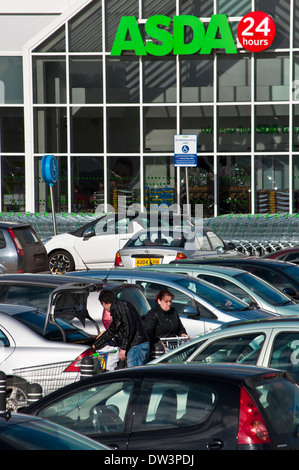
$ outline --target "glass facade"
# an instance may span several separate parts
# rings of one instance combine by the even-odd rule
[[[56,205],[55,211],[97,211],[103,203],[118,208],[120,199],[128,205],[137,201],[148,208],[151,203],[187,203],[186,177],[189,185],[189,200],[191,204],[203,204],[204,217],[233,213],[252,213],[299,212],[299,0],[240,0],[234,3],[223,0],[107,0],[93,0],[78,13],[70,17],[44,40],[30,51],[32,97],[31,104],[34,170],[34,206],[31,211],[51,211],[48,189],[41,179],[40,162],[43,155],[53,153],[59,161],[60,177],[54,188]],[[136,16],[145,42],[150,40],[145,31],[145,20],[154,15],[192,15],[201,19],[206,31],[213,14],[227,14],[234,39],[241,17],[254,10],[261,10],[272,16],[276,26],[276,36],[272,46],[262,53],[251,53],[238,47],[238,54],[226,54],[224,50],[214,51],[208,55],[196,53],[192,55],[138,56],[132,51],[126,51],[120,56],[110,55],[120,20],[124,16]],[[22,57],[0,57],[0,128],[1,210],[28,210],[25,199],[25,154],[23,76]],[[174,166],[174,138],[176,134],[197,134],[197,167],[186,170]],[[192,33],[186,28],[186,40],[192,40]]]

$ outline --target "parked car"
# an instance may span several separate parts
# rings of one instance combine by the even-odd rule
[[[0,222],[0,273],[31,273],[44,272],[48,271],[47,253],[44,245],[31,225],[27,224],[4,222]]]
[[[249,319],[260,318],[266,316],[271,316],[274,314],[258,309],[249,307],[248,304],[225,291],[203,280],[196,279],[190,276],[182,274],[136,270],[115,269],[113,270],[99,270],[87,271],[86,275],[101,279],[105,278],[111,281],[126,282],[130,284],[135,284],[141,287],[145,296],[152,308],[155,303],[155,296],[161,289],[168,288],[174,295],[173,305],[178,312],[185,328],[190,336],[195,336],[200,334],[204,334],[219,326],[222,322],[236,321],[244,318]],[[73,272],[74,276],[83,276],[85,272]]]
[[[299,302],[293,299],[260,278],[249,272],[232,267],[205,265],[184,264],[174,264],[155,266],[149,266],[142,269],[160,272],[174,272],[178,274],[186,274],[201,279],[205,280],[229,292],[244,301],[250,305],[254,305],[264,310],[282,315],[299,315]]]
[[[73,232],[60,234],[47,239],[43,240],[48,256],[48,269],[53,273],[64,273],[78,269],[93,268],[108,268],[113,266],[115,254],[135,232],[140,230],[148,226],[153,222],[164,226],[169,226],[172,222],[171,218],[153,213],[145,214],[139,213],[137,217],[135,215],[111,214],[107,214],[86,224]]]
[[[74,326],[64,321],[58,320],[55,325],[50,324],[44,332],[45,318],[45,313],[39,312],[35,309],[22,306],[0,305],[0,339],[1,343],[0,368],[7,376],[7,399],[8,407],[14,410],[26,402],[29,383],[37,383],[41,385],[44,395],[63,385],[79,380],[81,359],[85,356],[91,356],[95,351],[86,342],[90,343],[92,338],[82,331],[75,330]],[[62,340],[62,336],[68,338],[68,342]]]
[[[221,266],[233,267],[245,270],[259,277],[291,297],[299,300],[299,267],[292,263],[276,260],[257,258],[224,259],[216,258],[218,259],[192,260],[188,260],[188,263],[203,265],[210,264]],[[184,263],[185,259],[177,262],[178,263]]]
[[[43,419],[18,413],[0,415],[0,450],[110,450],[109,448],[82,435],[56,424]]]
[[[169,363],[187,363],[191,362],[202,363],[234,363],[260,366],[284,370],[291,373],[295,381],[299,386],[299,319],[292,317],[287,318],[276,318],[252,321],[237,322],[223,325],[216,330],[203,337],[192,340],[174,350],[167,353],[152,361],[152,363],[168,364]]]
[[[162,366],[147,366],[124,369],[97,376],[60,389],[21,411],[27,414],[36,416],[65,426],[119,450],[191,450],[221,449],[226,450],[249,449],[298,449],[299,445],[297,413],[299,389],[285,372],[270,369],[230,364],[166,364]]]
[[[116,267],[123,267],[128,269],[136,267],[142,267],[147,265],[160,264],[167,264],[171,261],[179,259],[206,257],[225,257],[230,256],[243,257],[243,254],[229,246],[212,230],[205,227],[199,230],[187,228],[186,230],[180,227],[171,229],[167,228],[152,228],[141,230],[134,234],[116,254],[114,263]]]
[[[297,246],[292,246],[294,247],[290,247],[275,251],[265,255],[261,258],[266,259],[274,259],[278,260],[291,262],[297,264],[299,264],[299,247]]]
[[[0,276],[0,303],[5,303],[38,307],[44,309],[47,313],[47,318],[46,323],[57,318],[66,318],[78,327],[83,329],[90,334],[96,335],[105,328],[102,320],[103,312],[103,308],[98,299],[100,290],[104,288],[114,290],[117,297],[131,302],[142,317],[146,314],[150,307],[140,288],[126,284],[112,283],[107,283],[104,278],[101,280],[96,280],[87,276],[74,278],[74,276],[45,274],[10,274]]]

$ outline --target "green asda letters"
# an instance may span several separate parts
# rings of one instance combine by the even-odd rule
[[[125,51],[132,51],[137,55],[144,56],[148,54],[155,56],[164,56],[169,54],[173,51],[173,55],[188,55],[197,53],[204,54],[209,54],[216,49],[224,49],[227,54],[236,54],[237,51],[229,23],[226,15],[221,14],[212,16],[206,31],[204,25],[197,17],[189,15],[174,16],[172,27],[173,34],[169,30],[172,20],[170,17],[162,15],[156,15],[149,18],[145,24],[145,32],[152,40],[145,41],[141,33],[136,17],[129,16],[121,18],[110,55],[119,56]],[[191,29],[193,34],[191,42],[185,43],[185,34],[186,28]]]

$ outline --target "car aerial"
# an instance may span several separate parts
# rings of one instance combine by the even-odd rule
[[[0,303],[32,306],[44,309],[47,313],[46,324],[58,318],[64,318],[70,321],[78,327],[83,329],[90,334],[96,335],[105,328],[102,320],[103,312],[103,308],[98,299],[99,293],[103,288],[115,290],[116,297],[129,301],[134,305],[141,316],[145,315],[150,307],[140,288],[126,284],[112,283],[107,283],[103,277],[102,280],[96,280],[87,276],[77,277],[65,275],[39,274],[3,274],[0,278]]]
[[[0,450],[109,450],[109,448],[95,441],[64,427],[39,418],[18,413],[7,413],[0,415]]]
[[[262,256],[263,259],[274,259],[278,260],[291,262],[297,264],[299,264],[299,247],[297,246],[292,246],[294,247],[289,247],[278,250]]]
[[[44,245],[31,225],[13,222],[0,222],[0,273],[21,273],[26,272],[31,273],[44,272],[48,271],[47,253]]]
[[[248,322],[233,322],[229,324],[225,324],[212,332],[202,337],[192,340],[177,348],[153,360],[152,363],[168,364],[169,363],[187,363],[191,362],[202,363],[234,363],[260,366],[273,368],[290,372],[298,385],[299,383],[299,319],[292,317],[287,318],[276,318],[259,320]]]
[[[157,272],[146,270],[136,270],[115,269],[111,270],[98,270],[86,271],[87,276],[101,279],[105,278],[110,281],[127,282],[130,284],[135,284],[141,287],[145,296],[151,307],[155,305],[155,296],[161,290],[166,288],[174,294],[173,305],[179,313],[182,322],[187,332],[191,336],[203,334],[217,327],[223,322],[233,321],[243,319],[251,319],[275,315],[266,311],[250,307],[249,305],[236,297],[221,289],[203,280],[197,279],[187,275],[173,273]],[[83,276],[85,272],[73,272],[74,276]]]
[[[26,402],[29,383],[38,383],[46,394],[60,386],[80,379],[81,358],[93,355],[95,351],[89,346],[93,338],[82,331],[77,329],[68,322],[61,320],[56,321],[55,325],[50,324],[44,332],[45,318],[45,312],[39,312],[36,308],[13,305],[0,305],[0,339],[1,343],[0,368],[7,378],[7,405],[14,410]],[[64,337],[69,342],[63,341]]]
[[[149,228],[136,232],[126,243],[123,248],[116,252],[114,263],[116,267],[123,267],[128,269],[136,267],[142,267],[147,265],[160,264],[167,264],[171,261],[179,259],[206,257],[225,257],[230,256],[243,257],[243,254],[229,246],[212,230],[206,227],[199,229],[178,227],[170,228],[167,227],[163,228]]]
[[[188,260],[188,263],[203,265],[209,264],[222,266],[233,267],[247,271],[261,278],[267,282],[291,297],[299,300],[299,267],[292,263],[283,261],[259,258],[221,259],[217,258],[212,260],[213,259]],[[186,260],[181,260],[176,263],[184,263]]]
[[[109,213],[98,218],[84,225],[75,231],[68,233],[59,234],[50,238],[43,240],[48,256],[48,269],[53,273],[64,273],[78,269],[93,268],[108,268],[113,266],[115,254],[135,232],[153,223],[169,226],[172,222],[170,217],[153,213],[145,214],[140,212],[136,218],[135,211],[133,215]]]
[[[285,371],[232,364],[166,364],[162,366],[141,366],[114,371],[109,374],[101,374],[58,390],[22,410],[23,413],[33,415],[62,425],[118,450],[181,450],[198,450],[221,449],[225,450],[250,449],[299,449],[297,409],[299,389]]]
[[[169,272],[175,272],[179,274],[187,274],[194,277],[205,280],[229,292],[249,304],[254,305],[261,309],[282,315],[299,315],[299,302],[291,298],[282,292],[260,278],[249,272],[232,267],[208,265],[199,265],[180,263],[182,264],[174,264],[155,266],[149,266],[142,269],[160,272],[162,271]]]

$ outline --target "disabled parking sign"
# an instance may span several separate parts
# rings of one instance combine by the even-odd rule
[[[174,165],[177,167],[197,167],[197,135],[174,135]]]

